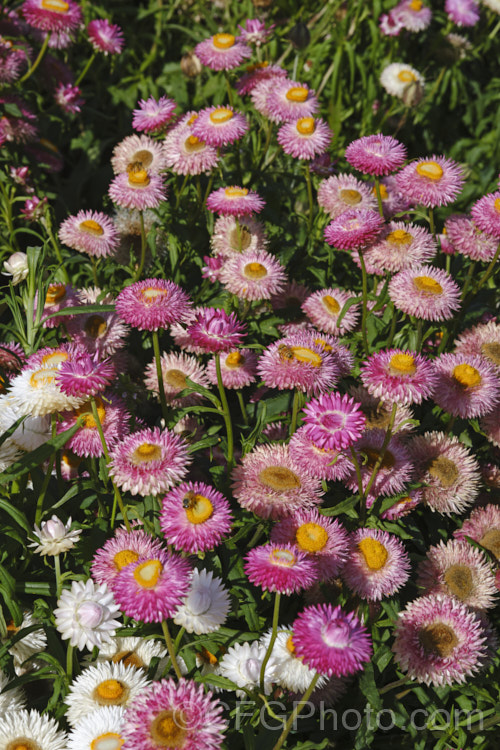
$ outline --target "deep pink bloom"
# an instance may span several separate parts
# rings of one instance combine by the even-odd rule
[[[208,197],[206,203],[208,210],[222,215],[245,216],[254,213],[259,213],[265,205],[265,203],[256,192],[248,189],[236,186],[231,186],[212,191]]]
[[[115,305],[116,313],[129,325],[140,330],[148,330],[152,331],[167,327],[173,323],[185,321],[190,313],[190,301],[188,295],[177,285],[170,281],[152,278],[137,282],[126,287],[119,293]]]
[[[253,91],[259,83],[275,77],[287,78],[287,71],[279,66],[274,64],[270,64],[266,61],[256,64],[247,66],[247,72],[243,74],[236,84],[236,91],[242,96]]]
[[[355,442],[364,431],[366,419],[360,408],[360,404],[346,394],[342,395],[330,392],[313,399],[305,406],[303,420],[306,426],[305,433],[315,445],[324,449],[344,450]]]
[[[21,74],[21,70],[26,64],[28,59],[27,52],[22,48],[15,47],[13,43],[9,40],[4,40],[0,35],[0,83],[5,83],[9,84],[14,82]]]
[[[357,210],[351,209],[343,213],[335,219],[325,228],[324,233],[325,240],[331,245],[344,250],[363,247],[370,244],[380,233],[382,229],[384,221],[376,211],[364,209]]]
[[[289,595],[311,587],[318,579],[318,571],[313,558],[309,556],[292,543],[281,544],[277,543],[270,543],[262,546],[254,547],[245,557],[244,571],[251,582],[265,590],[282,594]]]
[[[465,180],[463,169],[459,164],[443,156],[432,155],[431,157],[423,158],[410,163],[395,175],[397,188],[402,195],[416,205],[421,205],[427,207],[436,207],[451,204],[461,191]]]
[[[386,176],[400,168],[403,164],[407,157],[407,151],[404,145],[391,136],[379,135],[364,136],[350,143],[345,152],[345,158],[354,168],[366,174],[377,176]]]
[[[76,410],[61,412],[62,421],[58,422],[57,427],[58,433],[66,431],[75,425],[78,419],[82,422],[81,426],[67,443],[66,447],[79,457],[92,457],[96,458],[104,455],[102,443],[95,419],[92,412],[90,402],[86,402]],[[97,411],[108,450],[110,450],[130,432],[129,425],[131,416],[122,400],[108,392],[104,394],[105,401],[99,397],[96,398]]]
[[[241,389],[256,381],[256,376],[257,355],[253,350],[247,349],[238,349],[226,353],[220,358],[222,382],[225,388],[234,389]],[[207,376],[209,380],[213,385],[217,385],[216,365],[214,357],[207,363]]]
[[[379,19],[379,26],[382,33],[386,36],[398,36],[403,29],[405,28],[402,22],[390,11],[388,14],[382,14]]]
[[[86,354],[82,354],[82,356],[75,360],[69,360],[61,364],[56,377],[56,382],[64,393],[71,396],[94,396],[104,391],[116,376],[116,372],[115,368],[109,359],[100,362],[96,357],[92,358]]]
[[[215,353],[227,351],[238,346],[244,337],[246,328],[244,324],[240,323],[234,313],[228,315],[223,309],[211,308],[203,308],[196,316],[195,321],[188,327],[188,334],[196,346],[202,347],[206,351]]]
[[[271,344],[260,356],[257,370],[266,385],[282,390],[296,388],[307,393],[321,393],[333,387],[339,378],[339,367],[334,357],[320,343],[316,343],[317,333],[304,332],[290,335]]]
[[[148,133],[152,132],[154,133],[162,131],[170,120],[176,107],[176,102],[166,96],[162,96],[157,101],[154,97],[150,97],[146,100],[141,99],[138,103],[137,109],[133,110],[133,117],[132,126],[136,130]]]
[[[362,364],[361,379],[368,391],[374,396],[385,401],[391,402],[395,401],[402,404],[420,403],[432,395],[436,379],[433,364],[423,356],[417,353],[398,349],[382,350],[373,354]]]
[[[23,214],[24,218],[29,221],[37,221],[44,215],[47,202],[47,196],[40,199],[36,196],[26,200],[22,209],[20,209],[20,213]]]
[[[296,430],[288,444],[290,456],[305,473],[313,477],[321,479],[342,481],[350,475],[353,469],[353,465],[348,456],[338,451],[325,449],[315,445],[307,435],[304,426]]]
[[[446,0],[445,5],[445,10],[451,20],[459,27],[472,27],[478,22],[480,17],[479,4],[476,0]]]
[[[27,22],[32,26],[43,31],[52,32],[70,32],[75,30],[82,24],[82,13],[78,4],[72,0],[31,0],[25,0],[22,6],[22,12]]]
[[[194,51],[202,64],[214,70],[230,70],[242,64],[245,59],[251,56],[251,49],[244,43],[237,41],[236,37],[228,33],[219,33],[197,44]]]
[[[87,31],[89,39],[94,49],[102,52],[106,55],[111,54],[118,54],[122,51],[124,44],[124,38],[122,30],[118,25],[110,23],[107,19],[97,19],[90,22],[87,27]]]
[[[122,528],[117,528],[114,537],[106,541],[102,547],[98,549],[94,555],[91,567],[92,578],[99,584],[106,583],[110,587],[121,569],[132,563],[137,562],[140,557],[154,557],[163,550],[160,540],[150,537],[143,529],[135,528],[129,532]]]
[[[471,214],[476,224],[480,229],[498,239],[500,239],[500,190],[486,195],[477,201],[471,208]]]
[[[451,243],[454,250],[463,255],[472,259],[487,262],[491,261],[495,255],[498,245],[498,241],[492,236],[481,231],[475,224],[473,220],[466,216],[451,216],[445,223],[447,238]]]
[[[308,607],[300,613],[293,624],[293,641],[296,656],[301,659],[307,666],[327,676],[341,676],[355,673],[363,668],[363,663],[369,661],[372,654],[372,646],[370,637],[365,627],[352,612],[344,613],[340,606],[334,607],[330,604],[320,604]]]
[[[62,110],[70,114],[75,114],[81,112],[81,106],[86,102],[81,96],[81,89],[77,86],[62,83],[55,89],[54,96],[55,100]]]

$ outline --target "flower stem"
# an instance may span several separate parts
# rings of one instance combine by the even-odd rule
[[[429,210],[429,224],[430,230],[433,236],[435,237],[436,233],[435,229],[434,212],[432,207],[430,207]]]
[[[392,690],[404,685],[409,681],[409,677],[406,676],[398,680],[392,682],[386,685],[379,690],[379,695],[382,695]]]
[[[182,676],[176,656],[174,647],[168,626],[167,620],[162,620],[162,624],[161,622],[164,637],[168,652],[176,675],[179,680]]]
[[[312,188],[311,177],[309,167],[307,163],[305,165],[305,174],[307,189],[309,208],[308,222],[308,226],[309,232],[311,232],[313,220],[314,205],[313,200]]]
[[[141,277],[145,262],[146,246],[147,248],[146,236],[143,211],[139,211],[140,220],[141,236],[141,252],[139,265],[136,272],[134,276],[134,281],[138,281]]]
[[[244,424],[248,426],[248,418],[243,397],[241,390],[237,390],[237,395]]]
[[[96,56],[96,52],[94,51],[89,58],[85,66],[75,82],[75,86],[79,86],[81,82],[87,73],[94,61]]]
[[[384,459],[387,447],[391,438],[397,410],[397,403],[393,402],[390,419],[381,449],[375,463],[374,467],[364,494],[365,498],[367,497],[374,482]]]
[[[384,218],[383,205],[380,187],[380,181],[378,177],[375,177],[375,191],[377,199],[378,207],[381,218]]]
[[[54,564],[56,583],[56,598],[59,599],[62,591],[61,569],[60,564],[60,554],[55,554],[54,557]]]
[[[166,400],[164,385],[162,368],[159,341],[158,331],[154,330],[152,333],[153,347],[155,359],[157,376],[158,380],[159,396],[163,417],[166,423],[168,416],[168,408]]]
[[[301,712],[305,706],[317,683],[320,676],[319,673],[316,673],[307,689],[299,702],[295,706],[294,710],[289,717],[281,734],[276,744],[274,745],[273,750],[280,750],[284,743],[297,717]]]
[[[73,647],[69,643],[68,645],[66,657],[66,675],[70,683],[73,678]]]
[[[25,82],[28,78],[32,76],[39,66],[48,47],[50,35],[51,34],[47,33],[43,43],[38,55],[33,64],[19,81],[18,83],[21,84]]]
[[[369,348],[367,336],[367,303],[368,287],[366,266],[362,250],[361,249],[358,253],[360,261],[362,273],[362,320],[361,325],[363,346],[366,356],[369,357]]]
[[[229,78],[228,72],[224,71],[225,78],[226,82],[228,97],[229,104],[232,108],[234,106],[234,102],[233,97],[232,90]]]
[[[352,460],[355,468],[358,486],[358,491],[360,498],[360,522],[364,524],[366,513],[366,498],[363,491],[362,478],[361,471],[357,455],[352,445],[350,449]]]
[[[222,406],[227,436],[227,465],[228,473],[232,469],[234,458],[233,460],[234,449],[233,432],[230,412],[224,386],[222,381],[222,377],[220,359],[220,354],[218,351],[215,355],[215,360],[218,388]]]
[[[271,656],[274,645],[276,640],[279,616],[280,598],[280,593],[276,592],[273,615],[272,630],[271,636],[267,650],[261,666],[260,675],[260,689],[262,694],[265,695],[265,670]]]
[[[300,393],[297,388],[294,393],[292,412],[292,417],[290,427],[290,431],[289,433],[290,437],[293,435],[297,427],[298,414],[299,408],[300,397]]]

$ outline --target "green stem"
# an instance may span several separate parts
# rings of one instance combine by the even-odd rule
[[[56,598],[59,599],[62,591],[61,569],[60,564],[60,555],[56,554],[54,557],[54,563],[56,583]]]
[[[367,336],[367,306],[368,286],[366,266],[362,250],[359,250],[358,255],[359,256],[362,274],[362,319],[361,326],[363,347],[366,356],[369,357],[369,348]]]
[[[289,432],[290,437],[293,435],[296,429],[297,425],[299,406],[300,397],[300,393],[298,389],[295,389],[293,400],[292,417],[290,427],[290,434]]]
[[[243,397],[241,390],[237,390],[236,392],[244,424],[248,426],[248,418]]]
[[[233,464],[233,460],[234,446],[231,416],[225,390],[222,380],[221,366],[220,361],[220,354],[218,351],[215,355],[215,360],[218,388],[222,406],[227,436],[227,466],[228,472],[231,471]]]
[[[154,352],[158,382],[159,396],[163,418],[166,423],[168,416],[168,408],[166,400],[162,368],[160,351],[158,331],[152,331],[153,348]]]
[[[176,656],[174,645],[169,630],[167,621],[163,620],[161,624],[165,641],[170,658],[176,675],[179,680],[182,676]]]
[[[500,243],[494,257],[488,266],[482,277],[480,279],[477,285],[474,290],[474,294],[475,296],[492,274],[500,254]]]
[[[391,319],[391,323],[388,341],[387,340],[386,349],[387,349],[391,348],[395,334],[396,330],[397,315],[395,310],[393,310],[393,314]]]
[[[381,193],[380,188],[380,181],[378,177],[375,177],[375,191],[377,199],[378,207],[380,216],[384,219],[383,205]]]
[[[308,224],[309,233],[311,232],[313,220],[313,215],[314,207],[312,190],[311,177],[309,167],[306,163],[305,165],[305,173],[307,189],[309,207]]]
[[[20,84],[24,83],[28,78],[32,76],[39,66],[48,47],[50,35],[51,34],[47,33],[41,48],[38,55],[33,64],[25,74],[18,82]]]
[[[430,207],[429,210],[429,216],[428,218],[429,222],[430,230],[433,236],[435,237],[436,233],[435,229],[434,212],[432,207]]]
[[[229,104],[232,108],[234,105],[234,103],[232,90],[229,78],[229,75],[227,71],[224,71],[225,78],[226,82],[228,97]]]
[[[35,524],[40,526],[41,520],[43,513],[43,506],[45,497],[48,487],[49,482],[51,477],[55,459],[55,454],[53,454],[49,460],[49,463],[47,467],[45,476],[42,485],[38,498],[36,507],[35,518]]]
[[[50,241],[54,250],[58,261],[66,284],[69,284],[70,280],[69,275],[64,264],[64,263],[59,245],[52,231],[51,224],[50,225],[50,218],[47,222],[47,230],[49,235]]]
[[[96,52],[93,52],[89,58],[85,66],[75,82],[75,86],[79,86],[81,82],[87,73],[94,61],[96,56]]]
[[[417,323],[417,333],[416,352],[420,352],[422,344],[423,332],[423,320],[420,318]]]
[[[71,682],[73,678],[73,646],[68,644],[67,652],[66,657],[66,674],[69,682]]]
[[[99,285],[98,281],[97,268],[97,263],[94,257],[90,256],[92,271],[94,284],[97,288]]]
[[[175,206],[175,210],[179,209],[180,200],[189,178],[189,174],[185,176],[180,189],[177,195]]]
[[[404,685],[409,681],[409,677],[406,676],[398,680],[392,682],[383,687],[379,691],[379,695],[383,695],[393,689],[395,689]]]
[[[374,467],[364,494],[365,498],[369,495],[370,490],[375,480],[382,463],[389,443],[392,435],[397,409],[397,403],[393,403],[389,422],[382,446],[375,463]]]
[[[260,689],[262,694],[265,695],[265,670],[271,656],[274,645],[276,640],[279,616],[280,598],[281,596],[279,592],[276,592],[274,604],[272,628],[272,632],[267,650],[261,666],[260,675]]]
[[[305,692],[300,702],[297,703],[293,711],[289,717],[281,734],[276,744],[274,745],[273,750],[280,750],[284,743],[297,717],[301,712],[307,703],[320,677],[319,673],[316,673],[311,682],[311,683]]]
[[[147,248],[146,235],[143,211],[139,212],[140,217],[141,239],[141,252],[139,265],[134,277],[135,282],[139,280],[142,274],[145,262],[146,246]]]
[[[364,525],[366,513],[366,499],[365,495],[363,491],[362,478],[361,470],[358,458],[353,446],[350,446],[350,451],[352,460],[355,468],[357,480],[358,487],[358,491],[360,498],[360,521],[362,525]]]
[[[476,261],[470,263],[467,275],[463,287],[461,297],[463,301],[465,299],[473,277],[473,273],[476,265]]]

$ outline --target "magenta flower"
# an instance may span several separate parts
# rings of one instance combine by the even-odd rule
[[[472,27],[478,22],[480,17],[479,6],[477,0],[446,0],[445,5],[445,10],[451,20],[459,27]]]
[[[97,19],[90,22],[87,27],[87,31],[89,39],[94,49],[101,52],[105,55],[112,54],[118,54],[122,51],[124,44],[124,38],[122,30],[118,25],[110,23],[107,19]]]
[[[304,408],[304,422],[306,426],[305,434],[319,447],[325,449],[343,450],[349,447],[362,435],[367,421],[361,409],[361,405],[345,394],[341,396],[337,393],[327,393],[311,400]]]
[[[378,351],[371,355],[366,361],[361,364],[362,369],[361,376],[362,381],[369,393],[378,398],[390,402],[395,401],[402,404],[420,403],[431,396],[434,390],[436,380],[433,364],[422,355],[405,350],[395,349]]]
[[[230,70],[242,64],[245,59],[251,56],[251,50],[247,45],[241,42],[237,41],[236,37],[228,33],[218,33],[213,36],[197,44],[195,48],[195,53],[203,65],[207,66],[213,70]]]
[[[407,151],[404,145],[391,136],[384,136],[379,134],[360,138],[350,143],[345,152],[345,158],[354,168],[366,174],[377,176],[386,176],[400,168],[403,164],[407,157]]]
[[[203,308],[196,316],[196,320],[188,327],[188,334],[195,345],[201,347],[206,351],[215,353],[228,351],[232,348],[239,346],[245,334],[245,325],[239,322],[234,312],[228,315],[224,310],[215,308]]]
[[[277,78],[272,79],[266,89],[266,96],[265,100],[266,114],[272,122],[279,123],[296,120],[300,118],[311,118],[319,108],[318,101],[314,91],[304,84],[286,79]]]
[[[71,32],[77,29],[82,23],[82,13],[78,4],[72,0],[29,0],[25,0],[22,6],[22,12],[27,22],[33,27],[42,31],[51,32]]]
[[[162,131],[170,120],[176,107],[176,102],[166,96],[162,96],[158,101],[154,97],[150,97],[146,100],[141,99],[138,103],[138,108],[133,111],[133,116],[132,127],[136,130],[148,133],[156,133]]]
[[[453,250],[473,260],[478,260],[484,262],[489,262],[494,258],[497,248],[498,242],[492,235],[482,232],[471,218],[464,216],[451,216],[445,223],[447,240],[451,243]]]
[[[161,279],[147,279],[130,285],[122,290],[117,297],[115,306],[117,314],[127,323],[136,329],[153,331],[167,327],[173,323],[185,321],[190,312],[190,301],[188,295],[175,283]]]
[[[87,354],[83,354],[75,360],[70,359],[62,363],[56,376],[56,382],[64,393],[71,396],[94,396],[103,391],[109,385],[116,376],[116,370],[110,359],[99,362],[96,357],[92,358]]]
[[[487,195],[478,200],[471,208],[471,214],[476,224],[480,229],[498,239],[500,239],[500,191],[498,191]]]
[[[264,590],[289,595],[311,587],[318,579],[318,572],[314,559],[301,550],[293,543],[278,544],[273,542],[265,545],[252,548],[245,558],[244,570],[250,581]]]
[[[383,227],[383,220],[377,212],[373,210],[361,209],[351,209],[343,213],[335,219],[325,228],[324,233],[325,240],[331,245],[344,250],[363,247],[370,244],[380,233]]]
[[[214,190],[208,197],[206,203],[208,210],[223,215],[230,215],[238,217],[260,212],[266,203],[263,200],[257,193],[246,188],[234,186]]]
[[[500,397],[500,382],[494,367],[481,356],[469,356],[458,353],[448,353],[442,355],[434,360],[437,379],[433,397],[435,401],[442,409],[455,416],[459,416],[466,419],[484,415],[493,410]]]
[[[114,537],[107,540],[103,546],[97,550],[94,555],[91,567],[92,578],[99,584],[106,583],[111,588],[113,582],[121,569],[132,563],[136,562],[141,558],[147,557],[152,558],[159,554],[163,551],[160,541],[151,537],[138,527],[129,532],[122,528],[117,528]]]

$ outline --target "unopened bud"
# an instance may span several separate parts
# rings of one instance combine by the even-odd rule
[[[186,77],[190,78],[194,78],[198,76],[201,72],[203,67],[201,62],[193,50],[190,50],[182,57],[180,63],[181,71]]]
[[[295,49],[300,50],[305,49],[309,45],[311,37],[309,30],[307,26],[304,22],[300,21],[292,28],[289,34],[289,39]]]

